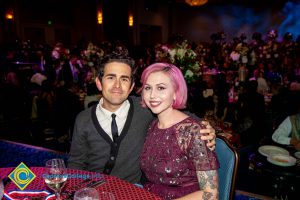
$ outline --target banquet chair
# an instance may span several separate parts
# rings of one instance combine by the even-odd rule
[[[234,200],[235,182],[237,171],[239,160],[239,155],[236,149],[233,148],[231,144],[227,141],[227,139],[221,136],[217,136],[216,141],[216,152],[220,166],[218,170],[219,182],[219,199],[222,200]]]

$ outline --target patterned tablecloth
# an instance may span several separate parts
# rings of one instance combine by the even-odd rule
[[[63,194],[67,192],[71,193],[84,187],[93,182],[103,179],[105,180],[105,183],[95,187],[100,193],[104,191],[112,193],[115,197],[116,200],[160,200],[161,198],[139,187],[113,176],[104,175],[99,173],[91,172],[81,170],[67,169],[68,178],[67,182],[62,190]],[[12,181],[7,183],[5,187],[5,195],[6,199],[51,199],[55,199],[52,190],[48,188],[44,182],[43,175],[43,167],[31,167],[30,169],[37,177],[29,184],[25,187],[23,191],[18,188]],[[0,168],[0,177],[7,180],[8,175],[15,169],[13,168]]]

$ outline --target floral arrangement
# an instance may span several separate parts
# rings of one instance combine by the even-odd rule
[[[156,48],[156,57],[157,61],[168,62],[169,62],[175,65],[180,68],[187,82],[188,83],[192,83],[196,81],[199,77],[201,75],[201,71],[200,64],[198,60],[198,57],[195,51],[191,49],[190,45],[188,44],[187,40],[185,40],[180,43],[175,43],[174,47],[169,47],[165,45],[158,45]]]
[[[92,67],[96,67],[99,63],[101,59],[104,55],[104,51],[100,48],[92,43],[89,43],[87,49],[84,51],[82,56],[84,61],[87,66]]]

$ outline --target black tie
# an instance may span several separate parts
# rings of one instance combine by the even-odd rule
[[[114,113],[111,115],[112,117],[111,130],[113,138],[113,141],[116,142],[116,140],[118,137],[118,129],[115,118],[116,116]]]

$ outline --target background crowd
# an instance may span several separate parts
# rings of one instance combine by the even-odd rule
[[[95,44],[85,41],[81,41],[73,45],[58,43],[54,45],[36,44],[31,41],[17,41],[13,44],[2,45],[0,51],[0,74],[1,80],[0,91],[0,105],[1,137],[19,141],[53,147],[54,141],[58,150],[68,151],[75,118],[80,111],[98,101],[101,95],[95,86],[96,68],[104,56],[113,51],[127,51],[136,60],[136,72],[139,76],[145,67],[155,62],[171,62],[182,70],[189,87],[188,109],[201,117],[208,119],[217,129],[230,129],[239,134],[241,138],[241,145],[256,144],[262,139],[271,135],[274,130],[285,117],[299,111],[295,107],[300,103],[297,98],[300,88],[300,54],[300,38],[295,38],[291,33],[287,33],[280,39],[275,29],[270,31],[265,34],[255,32],[249,39],[244,33],[230,41],[226,41],[226,33],[220,32],[211,35],[211,41],[197,43],[189,41],[178,35],[173,37],[166,43],[153,46],[144,46],[130,47],[118,41]],[[137,95],[140,84],[136,79],[136,87],[133,92]]]

